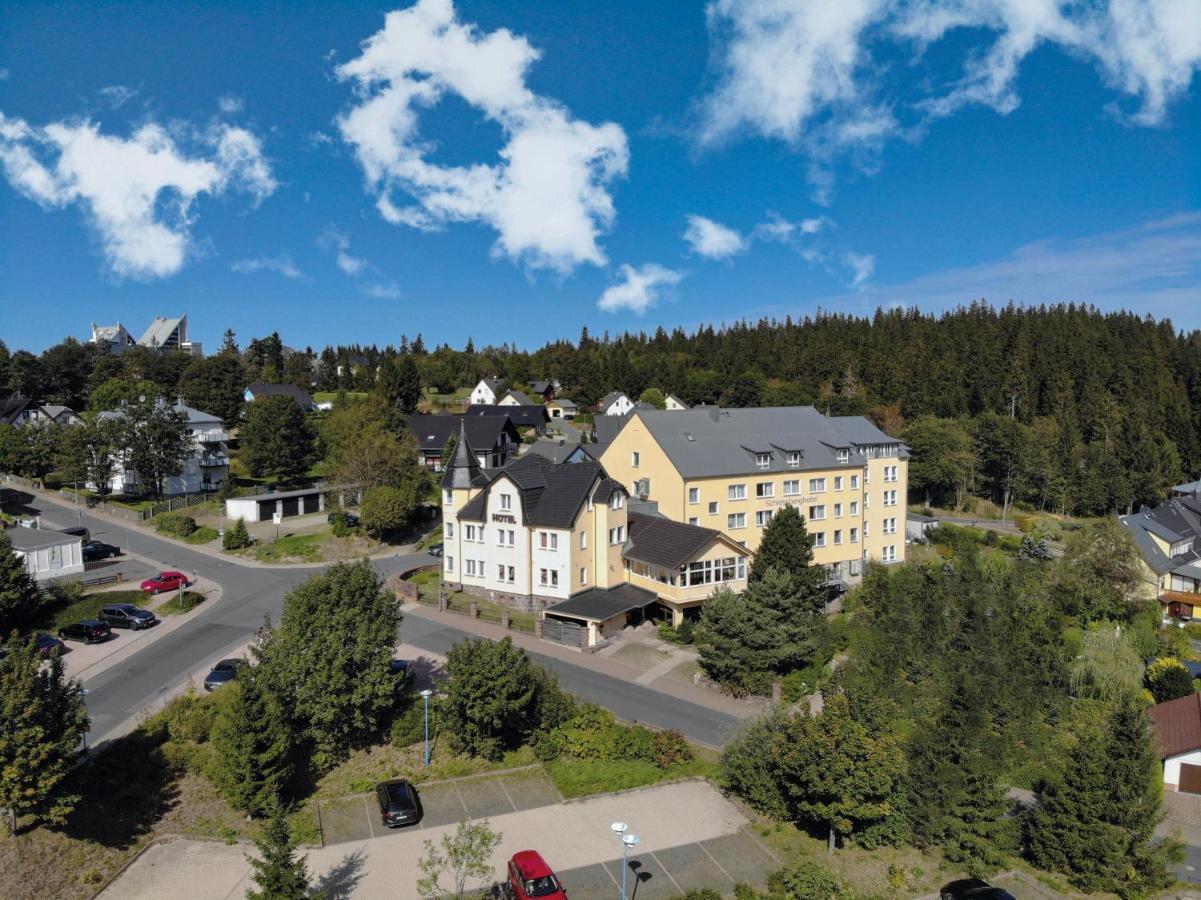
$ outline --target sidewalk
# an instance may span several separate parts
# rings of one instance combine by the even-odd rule
[[[456,613],[439,611],[435,608],[416,603],[408,603],[402,609],[403,614],[423,618],[494,641],[509,637],[515,645],[530,653],[555,658],[626,682],[642,684],[657,692],[739,718],[750,718],[766,710],[766,702],[739,700],[713,690],[663,678],[648,684],[642,679],[643,671],[610,658],[570,649],[548,641],[544,641],[531,634],[505,629],[498,625]]]

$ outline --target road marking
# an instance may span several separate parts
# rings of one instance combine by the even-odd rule
[[[463,808],[465,814],[470,818],[470,812],[460,791],[456,783],[452,782],[456,794],[460,800],[460,803]]]
[[[663,865],[653,851],[649,853],[651,857],[667,876],[671,882],[681,894],[685,893],[678,883],[671,874],[669,870]]]
[[[606,863],[602,861],[600,864],[605,871],[613,882],[616,887],[620,888],[620,883],[615,877],[609,870]]]
[[[724,868],[701,842],[697,842],[697,846],[701,848],[705,855],[709,857],[715,865],[732,883],[737,883]]]
[[[506,786],[505,786],[503,777],[496,779],[502,788],[502,790],[513,808],[514,812],[520,811],[516,805],[508,791]]]
[[[362,799],[369,829],[369,834],[372,838],[376,837],[374,830],[370,808],[367,802],[366,795]]]

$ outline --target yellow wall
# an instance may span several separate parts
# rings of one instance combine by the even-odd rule
[[[868,482],[865,486],[865,495],[868,505],[864,513],[864,521],[868,528],[868,537],[863,541],[870,560],[881,561],[885,546],[895,546],[896,561],[903,561],[905,557],[905,525],[907,501],[907,460],[890,457],[868,460]],[[897,466],[897,479],[893,482],[884,482],[885,469],[889,466]],[[883,527],[885,519],[896,518],[896,533],[885,534]],[[885,492],[896,490],[896,505],[884,506]]]

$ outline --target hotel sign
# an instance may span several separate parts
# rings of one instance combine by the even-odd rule
[[[771,507],[798,506],[817,503],[819,498],[816,496],[802,497],[774,498],[768,498],[764,501],[766,506]]]
[[[509,514],[497,514],[493,513],[490,520],[495,523],[512,524],[516,524],[516,520],[514,516]]]

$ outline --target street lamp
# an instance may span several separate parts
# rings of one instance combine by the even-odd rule
[[[623,846],[622,867],[622,877],[621,894],[622,900],[627,900],[627,880],[629,867],[628,862],[628,851],[639,843],[639,837],[628,832],[628,825],[623,822],[614,822],[610,827],[619,837]]]
[[[430,762],[429,721],[429,701],[433,693],[431,689],[425,689],[420,692],[424,702],[424,731],[425,735],[424,754],[424,764],[427,769]]]

